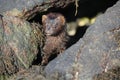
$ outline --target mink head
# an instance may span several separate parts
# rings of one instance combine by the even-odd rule
[[[44,15],[42,17],[42,21],[45,33],[47,34],[45,35],[55,36],[60,34],[65,28],[65,19],[63,15],[56,13],[48,13],[50,14]]]

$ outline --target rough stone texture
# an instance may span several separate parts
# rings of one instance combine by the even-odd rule
[[[100,74],[106,73],[110,73],[110,70],[115,68],[116,67],[120,68],[120,1],[118,1],[114,6],[108,9],[107,10],[105,13],[98,17],[93,25],[89,27],[84,36],[75,44],[67,50],[62,54],[52,61],[46,66],[45,71],[46,77],[54,78],[59,77],[60,80],[93,80],[95,75]],[[120,80],[119,73],[120,70],[116,70],[118,71],[113,77],[111,73],[109,76],[106,77],[109,79],[101,79],[104,80]],[[112,77],[112,78],[110,77],[111,75]],[[97,80],[96,78],[95,80]]]
[[[1,17],[0,22],[0,75],[3,74],[12,74],[20,70],[22,69],[20,68],[26,69],[30,67],[28,66],[30,66],[37,55],[39,50],[38,51],[38,46],[41,45],[42,45],[43,38],[43,34],[39,26],[41,25],[31,24],[30,23],[26,21],[15,17],[4,15],[5,16]]]
[[[2,15],[9,11],[12,11],[8,13],[11,13],[12,16],[19,16],[21,18],[28,19],[32,17],[37,13],[35,12],[41,12],[45,11],[50,8],[53,7],[57,7],[55,8],[60,7],[62,8],[66,6],[72,2],[76,1],[74,0],[65,0],[67,1],[61,0],[0,0],[0,14],[2,14]]]
[[[32,67],[26,70],[21,71],[15,74],[13,75],[15,76],[11,76],[8,80],[48,80],[50,79],[46,79],[43,75],[41,75],[42,70],[43,70],[41,66],[32,66]]]
[[[1,13],[11,10],[15,8],[19,10],[23,10],[24,8],[28,8],[29,9],[36,5],[36,3],[43,3],[43,0],[26,0],[28,1],[24,0],[0,0],[0,13]],[[47,1],[48,1],[49,0],[47,0]]]

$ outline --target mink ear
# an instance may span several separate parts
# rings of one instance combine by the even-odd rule
[[[48,16],[44,15],[42,17],[42,23],[48,18],[46,17]]]
[[[61,21],[62,25],[65,25],[65,20],[64,16],[58,16],[58,19]]]

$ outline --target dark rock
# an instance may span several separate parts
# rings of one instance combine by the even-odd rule
[[[36,4],[43,3],[43,0],[27,0],[29,1],[23,0],[16,0],[18,1],[10,0],[3,0],[5,1],[1,0],[0,1],[0,13],[1,13],[11,10],[15,8],[21,11],[22,10],[26,8],[29,9],[36,5]]]
[[[67,1],[59,0],[50,0],[52,1],[48,0],[26,0],[28,1],[24,0],[16,0],[18,1],[10,0],[3,0],[5,1],[1,0],[0,1],[0,14],[2,14],[2,15],[6,13],[7,12],[11,13],[12,16],[19,16],[20,18],[29,19],[34,16],[35,16],[37,12],[42,12],[47,10],[48,9],[52,7],[57,7],[55,8],[60,7],[58,8],[62,7],[61,8],[66,6],[71,3],[75,1],[73,0],[65,0]]]
[[[108,70],[114,69],[117,65],[118,69],[120,66],[120,1],[118,1],[114,6],[108,9],[105,13],[98,17],[97,18],[94,24],[90,26],[83,37],[75,44],[71,47],[67,49],[64,53],[59,55],[57,58],[52,61],[46,66],[45,71],[46,77],[49,77],[53,79],[53,80],[57,77],[61,80],[92,80],[95,75],[97,74],[111,72]],[[113,77],[113,79],[115,79],[119,80],[120,78],[120,77],[117,77],[119,72],[115,74],[116,76]],[[107,77],[109,78],[110,75],[113,75],[111,74]],[[107,80],[106,79],[103,79],[103,80]],[[107,79],[108,80],[110,80],[111,79]]]

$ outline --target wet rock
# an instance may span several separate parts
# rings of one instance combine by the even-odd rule
[[[52,78],[53,80],[57,78],[56,77],[61,80],[93,80],[93,78],[96,74],[107,73],[111,72],[109,71],[116,68],[116,65],[119,69],[120,65],[120,1],[118,1],[114,6],[108,9],[107,10],[106,12],[98,17],[97,18],[94,24],[89,27],[86,32],[84,36],[75,44],[71,47],[67,49],[64,53],[59,55],[57,58],[52,61],[46,66],[45,71],[46,77]],[[118,77],[114,77],[111,79],[114,79],[119,80],[120,78]],[[111,74],[106,77],[109,77],[114,74]],[[104,78],[103,78],[102,80],[109,80]],[[118,75],[119,71],[117,74],[114,75]],[[95,80],[97,80],[96,77]]]

